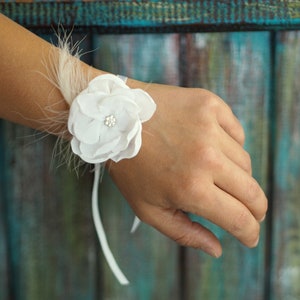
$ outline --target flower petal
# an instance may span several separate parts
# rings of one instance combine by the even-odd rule
[[[139,113],[139,115],[141,122],[144,122],[150,119],[153,115],[156,109],[156,105],[155,103],[149,94],[144,91],[140,89],[135,89],[135,101],[139,108],[140,108]]]
[[[95,155],[99,155],[103,153],[107,153],[111,151],[114,149],[118,151],[120,141],[121,137],[120,135],[119,137],[115,138],[115,139],[103,144],[99,147],[99,144],[97,151],[96,150]]]
[[[103,119],[103,115],[106,115],[105,106],[101,107],[101,101],[107,97],[108,96],[104,94],[99,92],[98,93],[92,94],[88,94],[82,95],[76,99],[75,99],[77,102],[80,109],[81,113],[91,118],[98,119],[98,120]]]
[[[98,91],[100,90],[106,93],[107,94],[109,94],[114,90],[120,87],[120,88],[125,89],[129,89],[129,87],[125,84],[123,80],[114,75],[110,74],[105,74],[96,77],[89,83],[88,90],[90,92]]]
[[[137,134],[135,138],[136,139],[132,139],[127,148],[110,158],[115,162],[118,162],[123,159],[126,158],[128,159],[133,157],[137,155],[140,149],[142,143],[142,139],[140,134]]]
[[[133,143],[137,136],[140,135],[141,135],[141,131],[142,127],[140,122],[136,122],[130,131],[127,132],[127,134],[125,133],[122,134],[118,151],[125,151],[131,143]],[[115,149],[111,150],[115,153],[116,153]]]
[[[99,141],[99,138],[102,124],[99,124],[99,121],[83,116],[81,116],[80,121],[75,123],[74,122],[73,128],[74,134],[78,140],[84,143],[89,144],[93,144]]]
[[[79,141],[75,138],[72,138],[71,143],[71,148],[74,153],[75,154],[79,156],[81,156],[80,145]]]

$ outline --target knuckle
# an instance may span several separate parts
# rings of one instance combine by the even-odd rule
[[[258,223],[253,219],[253,217],[247,209],[244,209],[239,213],[237,217],[232,224],[231,233],[239,239],[240,239],[242,243],[249,247],[252,247],[256,245],[256,242],[259,236],[260,227]]]
[[[196,222],[192,222],[191,225],[192,227],[187,231],[178,232],[173,236],[173,240],[180,245],[186,247],[190,247],[197,248],[197,244],[199,247],[197,240],[196,238],[195,240],[195,236],[193,233],[194,229],[198,231],[198,235],[199,233],[200,232],[196,229],[198,224]],[[202,244],[205,244],[205,238],[203,235]]]
[[[206,146],[201,149],[199,155],[200,153],[200,157],[204,165],[208,167],[210,169],[219,169],[222,167],[222,163],[220,159],[220,154],[218,150],[215,147],[211,146]]]
[[[247,189],[247,193],[248,197],[247,200],[250,206],[253,214],[257,220],[259,220],[263,219],[267,211],[268,207],[268,203],[264,193],[257,182],[253,179],[252,180],[248,185]]]
[[[205,98],[205,103],[206,108],[208,111],[217,112],[218,109],[220,104],[220,98],[216,95],[212,93],[208,92],[206,97]]]
[[[192,241],[191,237],[187,234],[182,234],[182,235],[175,237],[174,240],[175,242],[182,246],[187,247],[192,245]]]
[[[261,221],[265,217],[268,207],[268,201],[263,191],[260,186],[254,178],[250,178],[252,179],[246,184],[245,195],[245,204],[248,206],[252,213],[255,218],[259,221]]]
[[[204,182],[204,178],[195,174],[190,173],[186,176],[182,177],[178,181],[176,185],[176,189],[173,189],[172,195],[170,200],[175,207],[187,211],[191,212],[192,208],[198,204],[190,199],[202,199],[207,197],[208,192],[204,185],[198,183],[200,182]],[[189,206],[189,209],[186,207]]]
[[[248,210],[244,209],[237,215],[237,216],[233,221],[231,230],[233,234],[237,235],[245,229],[250,222],[251,220],[251,216]]]
[[[261,198],[262,191],[259,185],[254,178],[251,178],[248,183],[246,187],[246,189],[248,197],[248,201],[253,202],[257,200],[259,198]]]
[[[199,107],[206,109],[204,110],[212,111],[216,111],[218,108],[221,102],[220,98],[217,95],[210,91],[205,89],[197,89],[198,95],[200,96],[196,97],[201,101],[201,106]]]

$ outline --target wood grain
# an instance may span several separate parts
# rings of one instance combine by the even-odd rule
[[[208,0],[194,1],[178,1],[174,0],[158,1],[154,0],[146,1],[54,1],[9,1],[1,0],[0,5],[0,11],[11,18],[28,27],[44,29],[59,22],[70,28],[74,26],[83,28],[92,27],[102,32],[123,32],[127,31],[142,32],[175,32],[183,31],[187,32],[198,31],[250,30],[279,29],[287,28],[291,29],[300,28],[300,3],[296,1],[258,0],[245,1],[241,0],[229,1]]]
[[[300,29],[300,4],[296,1],[170,1],[163,1],[48,1],[44,3],[37,1],[0,1],[0,11],[24,25],[36,29],[49,31],[49,26],[59,22],[85,32],[94,30],[94,44],[83,44],[84,50],[97,49],[85,58],[100,68],[146,81],[207,88],[218,94],[230,104],[244,126],[247,136],[246,147],[252,157],[254,175],[266,190],[273,188],[268,230],[263,226],[260,245],[254,250],[246,249],[226,233],[215,226],[197,218],[215,232],[224,246],[224,256],[216,261],[195,250],[182,249],[143,223],[135,235],[128,234],[134,215],[124,199],[106,175],[100,189],[100,204],[111,247],[119,264],[132,283],[128,288],[119,286],[106,264],[96,238],[91,218],[90,195],[92,175],[88,171],[78,178],[64,167],[51,170],[51,156],[55,140],[51,136],[39,141],[39,135],[31,130],[2,121],[0,129],[0,300],[47,299],[199,299],[292,300],[300,298],[299,280],[300,276],[300,212],[299,197],[300,165],[299,161],[300,145],[299,91],[300,35],[298,31],[277,33],[274,42],[269,32],[172,34],[99,35],[95,32],[168,32],[265,30]],[[275,63],[276,77],[272,77],[273,64]],[[275,50],[275,61],[271,56]]]
[[[273,237],[272,258],[273,262],[271,275],[272,289],[272,299],[300,299],[300,293],[300,206],[299,198],[300,190],[300,119],[300,90],[299,86],[300,52],[300,31],[295,32],[284,32],[278,34],[276,42],[276,93],[275,104],[276,114],[275,133],[276,139],[273,144],[275,152],[274,177],[274,192]]]
[[[9,272],[9,250],[7,242],[8,240],[8,226],[7,221],[6,208],[7,188],[7,183],[6,185],[7,178],[5,170],[6,153],[5,152],[5,142],[4,133],[3,122],[4,121],[0,120],[0,259],[0,300],[5,300],[9,298],[11,280]]]
[[[112,248],[120,265],[131,282],[130,286],[121,288],[103,262],[100,269],[103,269],[102,278],[103,283],[102,292],[103,299],[180,299],[178,246],[147,225],[142,224],[134,235],[129,233],[133,221],[134,215],[129,206],[106,175],[101,188],[101,204],[104,215],[104,222]],[[179,51],[177,35],[101,35],[96,38],[95,46],[98,50],[95,54],[95,65],[101,69],[117,74],[124,74],[147,82],[178,83],[178,55]]]
[[[0,228],[6,230],[1,238],[1,256],[4,262],[0,264],[0,269],[6,272],[0,279],[0,285],[5,293],[12,299],[93,299],[97,297],[98,267],[99,248],[96,239],[92,220],[90,200],[91,194],[91,174],[87,171],[84,176],[78,178],[75,172],[67,169],[66,165],[57,168],[60,163],[59,157],[52,157],[56,137],[46,137],[42,134],[29,129],[3,121],[1,133],[1,182],[0,203],[3,208]],[[83,51],[89,42],[88,36],[82,44]],[[81,40],[82,36],[73,34],[74,41]],[[54,36],[44,36],[45,39],[54,39]],[[80,176],[84,170],[79,170]]]
[[[185,85],[190,86],[196,86],[206,88],[218,94],[231,106],[243,125],[246,133],[246,148],[252,156],[253,168],[253,173],[262,186],[267,190],[268,150],[268,134],[269,126],[268,115],[270,96],[270,54],[269,33],[218,33],[216,34],[189,34],[184,37],[185,51],[184,55],[185,59]],[[200,219],[205,224],[219,237],[224,249],[222,257],[217,260],[210,258],[198,251],[192,250],[186,250],[185,283],[185,299],[209,299],[213,300],[220,299],[264,299],[264,281],[267,274],[264,269],[265,257],[264,225],[262,229],[260,245],[255,249],[249,250],[242,246],[225,232]]]
[[[97,258],[95,248],[95,240],[89,205],[90,187],[89,180],[78,181],[75,175],[62,168],[50,171],[50,167],[54,139],[35,140],[36,133],[28,129],[11,124],[5,123],[5,143],[7,156],[5,162],[4,172],[7,179],[6,183],[7,195],[4,199],[6,203],[6,209],[5,213],[8,220],[9,235],[7,239],[10,252],[9,270],[8,274],[12,287],[13,299],[91,299],[95,297],[96,272]]]

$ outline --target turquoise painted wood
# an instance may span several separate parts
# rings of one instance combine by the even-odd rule
[[[0,200],[5,202],[6,210],[2,212],[7,230],[6,240],[7,250],[6,259],[2,258],[1,261],[6,261],[8,265],[7,273],[2,276],[0,282],[7,288],[0,291],[7,293],[9,297],[2,299],[95,299],[97,290],[96,269],[98,258],[98,253],[94,236],[94,229],[91,221],[89,199],[90,181],[88,176],[79,181],[76,175],[63,168],[51,170],[51,159],[54,139],[49,137],[42,140],[36,139],[36,133],[31,130],[4,122],[2,126],[1,138],[5,146],[5,161],[1,161],[4,167],[1,171],[5,178],[4,186],[6,196]],[[4,239],[1,235],[1,244]]]
[[[97,49],[84,58],[100,68],[146,81],[207,88],[217,93],[229,103],[244,125],[247,135],[246,148],[252,155],[254,175],[268,192],[270,203],[269,214],[263,228],[259,248],[250,250],[245,248],[227,234],[211,224],[207,224],[220,238],[225,248],[222,259],[215,260],[195,250],[181,248],[146,225],[142,225],[134,235],[128,234],[134,215],[129,207],[106,174],[100,193],[100,204],[110,244],[118,262],[132,283],[129,287],[121,287],[115,280],[108,268],[98,244],[91,218],[90,203],[92,176],[88,169],[79,176],[63,167],[51,168],[51,156],[55,140],[52,136],[41,139],[37,132],[1,120],[0,130],[0,300],[5,299],[175,299],[228,299],[289,300],[300,299],[299,281],[300,277],[300,249],[299,158],[300,152],[299,87],[300,31],[281,31],[285,29],[299,29],[300,1],[170,1],[154,1],[25,1],[0,1],[0,11],[39,33],[49,31],[49,26],[60,21],[67,27],[75,25],[75,30],[89,35],[83,46],[85,50]],[[203,31],[233,31],[226,33],[191,33]],[[156,34],[123,34],[129,32],[148,32]],[[262,32],[236,32],[252,29]],[[80,40],[81,35],[73,37]]]
[[[283,27],[298,28],[300,21],[300,1],[253,0],[245,1],[241,0],[229,1],[208,0],[192,1],[187,1],[166,0],[162,1],[154,0],[145,1],[139,0],[131,1],[127,0],[123,1],[110,0],[100,1],[58,1],[54,0],[46,1],[31,0],[23,1],[10,1],[0,0],[0,11],[10,16],[26,26],[38,28],[52,25],[60,22],[67,26],[92,26],[101,31],[121,32],[125,30],[134,31],[196,31],[200,30],[212,31],[260,29],[267,27],[271,29],[278,29]]]
[[[245,146],[251,155],[253,166],[253,174],[266,190],[268,186],[268,142],[270,94],[270,35],[267,31],[258,33],[241,33],[189,34],[182,37],[186,51],[185,55],[186,59],[184,76],[188,86],[201,87],[214,91],[229,103],[245,128],[247,138]],[[208,224],[219,237],[224,247],[223,255],[219,260],[212,259],[198,251],[187,249],[186,254],[186,263],[185,270],[186,274],[185,299],[250,299],[266,299],[264,283],[269,275],[264,268],[266,247],[265,228],[262,228],[260,245],[255,249],[249,250],[242,246],[226,233]]]
[[[8,280],[9,268],[9,251],[7,241],[8,243],[8,231],[6,219],[7,214],[6,213],[6,206],[7,192],[5,188],[6,172],[3,171],[5,167],[4,162],[5,160],[4,147],[5,149],[4,140],[2,137],[4,132],[3,128],[3,124],[1,120],[0,121],[0,171],[0,230],[0,255],[1,259],[0,268],[0,300],[8,299],[9,291],[9,284]]]
[[[300,31],[296,32],[283,32],[277,35],[276,46],[276,91],[275,95],[276,105],[274,108],[276,112],[276,122],[274,125],[276,129],[273,145],[275,150],[274,181],[275,184],[273,204],[273,221],[274,225],[273,236],[271,284],[272,282],[272,299],[298,299],[300,295],[300,206],[299,198],[300,192],[300,116],[299,72],[300,62]]]
[[[180,275],[178,271],[180,267],[179,254],[179,247],[148,226],[142,225],[133,236],[129,232],[134,216],[126,203],[107,176],[102,186],[101,205],[106,217],[105,224],[114,252],[119,253],[118,260],[131,282],[129,287],[120,287],[112,277],[111,271],[105,268],[103,299],[180,299]],[[108,70],[116,74],[123,74],[149,82],[159,82],[171,84],[178,83],[180,74],[178,69],[179,55],[179,35],[141,35],[117,35],[95,36],[94,45],[97,50],[94,52],[95,64],[98,68]],[[158,58],[157,49],[161,52]]]

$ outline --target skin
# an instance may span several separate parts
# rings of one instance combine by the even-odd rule
[[[228,105],[216,95],[204,89],[192,89],[156,84],[149,84],[131,79],[126,83],[132,88],[141,88],[147,91],[157,104],[157,110],[152,118],[143,125],[143,141],[141,149],[137,156],[131,159],[126,159],[118,163],[108,162],[107,167],[114,181],[139,218],[182,245],[199,249],[215,257],[219,257],[222,252],[221,244],[214,234],[199,224],[190,220],[187,213],[196,214],[216,224],[227,231],[248,247],[255,247],[259,240],[260,222],[264,219],[267,209],[267,200],[263,191],[252,176],[250,155],[243,148],[245,136],[242,126]],[[49,104],[56,111],[66,111],[68,107],[58,89],[41,74],[47,74],[47,69],[54,63],[48,59],[50,51],[55,59],[56,48],[0,14],[0,38],[1,42],[0,53],[0,117],[7,120],[44,131],[50,128],[40,121],[46,116],[51,119],[51,112],[45,112]],[[106,72],[82,64],[82,72],[91,79]],[[54,126],[54,134],[58,134],[65,129],[65,124]]]

